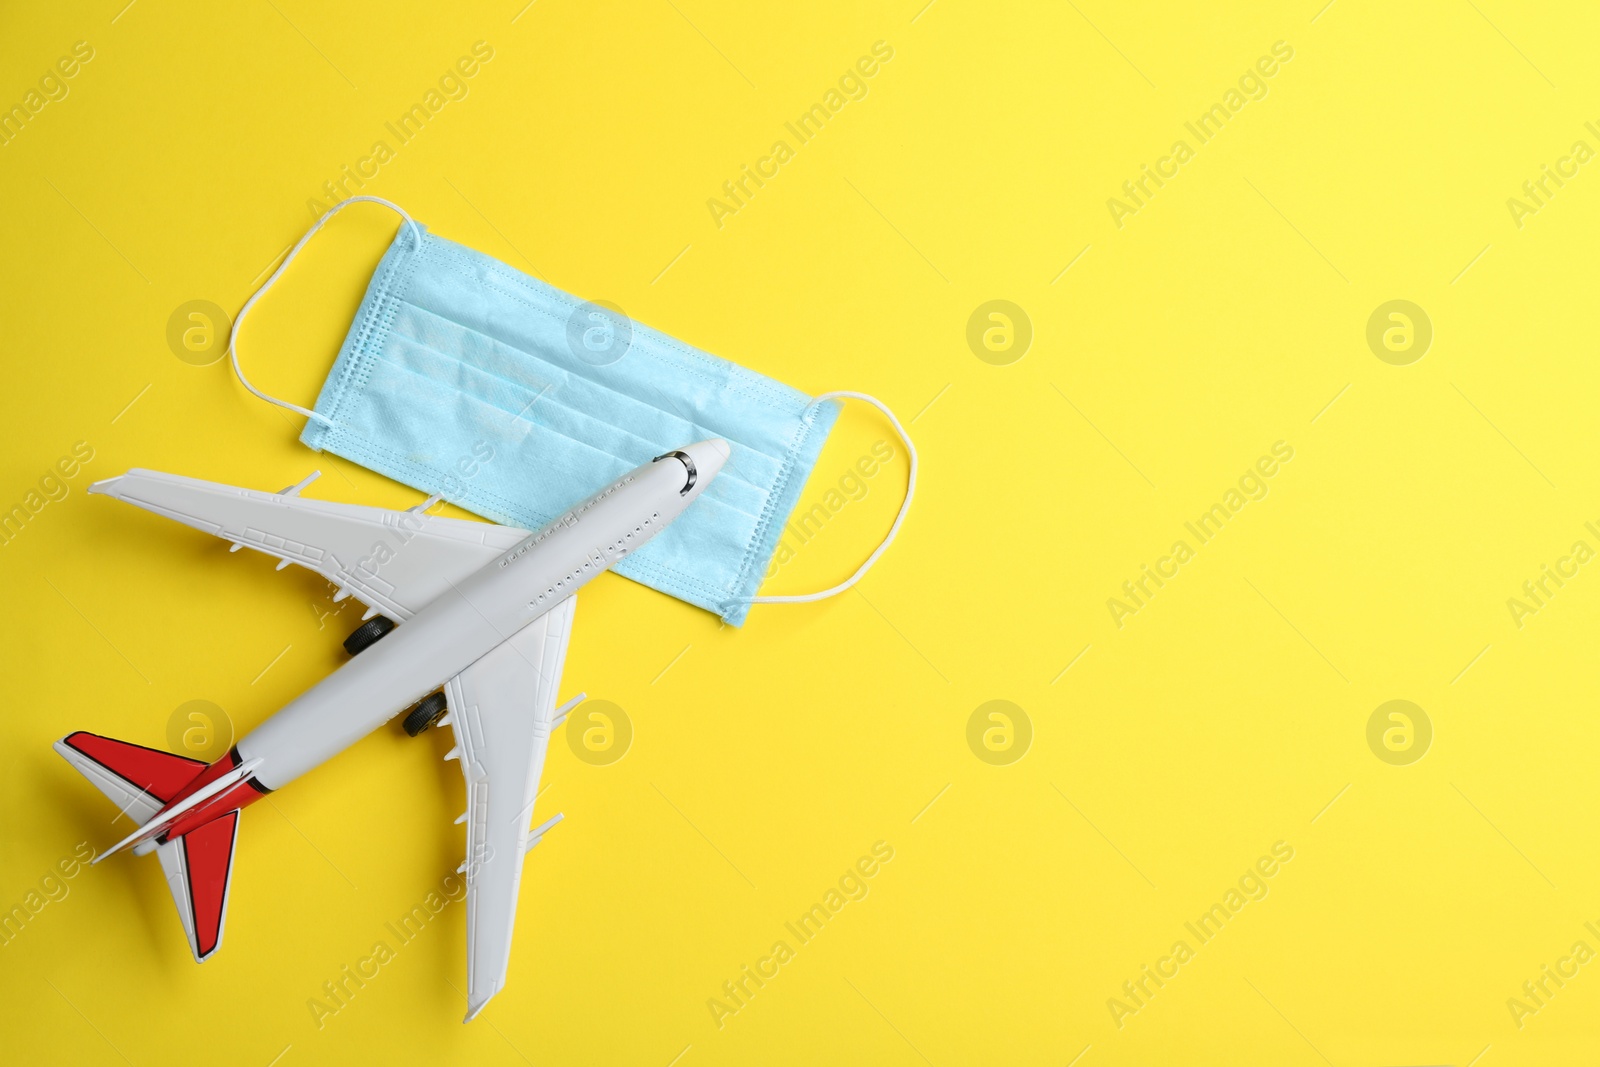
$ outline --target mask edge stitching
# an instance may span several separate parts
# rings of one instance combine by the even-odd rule
[[[378,273],[383,276],[373,278],[377,285],[366,321],[362,323],[349,352],[350,362],[344,369],[325,416],[337,423],[339,414],[353,391],[365,389],[369,380],[372,362],[379,357],[373,345],[375,337],[380,345],[391,330],[397,303],[404,300],[395,292],[397,280],[408,284],[417,264],[426,256],[430,247],[425,233],[421,246],[414,255],[405,256],[399,241],[407,234],[403,227],[389,250],[400,254],[386,265],[380,262]],[[335,362],[335,370],[344,357],[342,352]],[[397,278],[404,271],[404,279]],[[327,431],[324,438],[334,431]]]
[[[747,589],[751,595],[759,590],[759,583],[750,587],[757,554],[765,543],[768,530],[776,520],[772,513],[778,500],[784,497],[798,465],[800,450],[818,428],[819,420],[814,418],[801,420],[796,437],[791,444],[777,484],[765,503],[762,516],[758,521],[753,545],[747,549],[738,574],[737,589]],[[750,605],[733,601],[742,612],[741,617],[747,613]],[[770,557],[776,550],[776,540],[771,551],[764,554]],[[824,436],[832,429],[834,421],[830,421]],[[718,615],[723,614],[719,606]]]

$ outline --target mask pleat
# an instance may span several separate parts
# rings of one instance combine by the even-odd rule
[[[426,234],[420,253],[404,231],[382,261],[315,407],[335,424],[309,423],[302,439],[499,522],[535,529],[649,457],[713,436],[731,443],[731,460],[692,508],[617,568],[618,572],[740,623],[819,451],[838,414],[834,402],[813,406],[807,395],[634,323],[629,345],[613,363],[581,358],[569,335],[569,322],[584,303],[470,249]]]

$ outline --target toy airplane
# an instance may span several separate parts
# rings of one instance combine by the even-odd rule
[[[468,1022],[505,983],[524,854],[560,817],[528,830],[548,737],[575,700],[557,709],[556,696],[579,587],[630,554],[673,521],[702,493],[730,455],[727,443],[716,438],[667,453],[626,475],[536,533],[492,524],[300,498],[298,485],[274,494],[137,469],[89,488],[252,548],[318,572],[369,606],[362,625],[344,642],[354,658],[251,731],[214,765],[82,731],[66,736],[53,747],[138,824],[138,829],[94,861],[131,846],[135,855],[156,851],[197,962],[211,957],[222,938],[240,809],[325,762],[410,707],[404,726],[413,736],[436,723],[450,723],[467,787],[467,828]]]

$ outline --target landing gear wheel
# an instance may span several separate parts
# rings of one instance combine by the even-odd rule
[[[379,614],[361,624],[344,640],[343,645],[346,651],[352,656],[358,654],[378,641],[394,629],[396,625],[394,621]]]
[[[403,727],[407,734],[414,737],[419,735],[437,722],[446,712],[448,705],[444,692],[435,692],[423,698],[403,719]]]

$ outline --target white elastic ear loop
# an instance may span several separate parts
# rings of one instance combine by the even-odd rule
[[[260,399],[297,413],[307,418],[332,426],[332,420],[307,408],[269,395],[257,388],[246,378],[241,366],[236,346],[240,331],[247,315],[260,298],[270,289],[313,236],[335,215],[348,206],[361,202],[377,203],[398,213],[410,227],[417,247],[421,246],[421,232],[409,214],[395,203],[375,196],[355,196],[340,202],[323,214],[292,248],[283,261],[261,286],[249,297],[234,320],[229,339],[229,352],[235,374],[246,389]]]
[[[849,391],[837,391],[818,395],[813,401],[813,405],[829,399],[846,398],[861,400],[877,408],[889,421],[905,446],[909,456],[908,481],[903,502],[885,538],[849,578],[835,586],[825,590],[809,594],[744,597],[741,602],[753,604],[766,603],[800,603],[813,602],[834,596],[854,586],[872,567],[895,540],[914,498],[918,469],[917,452],[907,433],[892,411],[882,402],[867,394]]]

